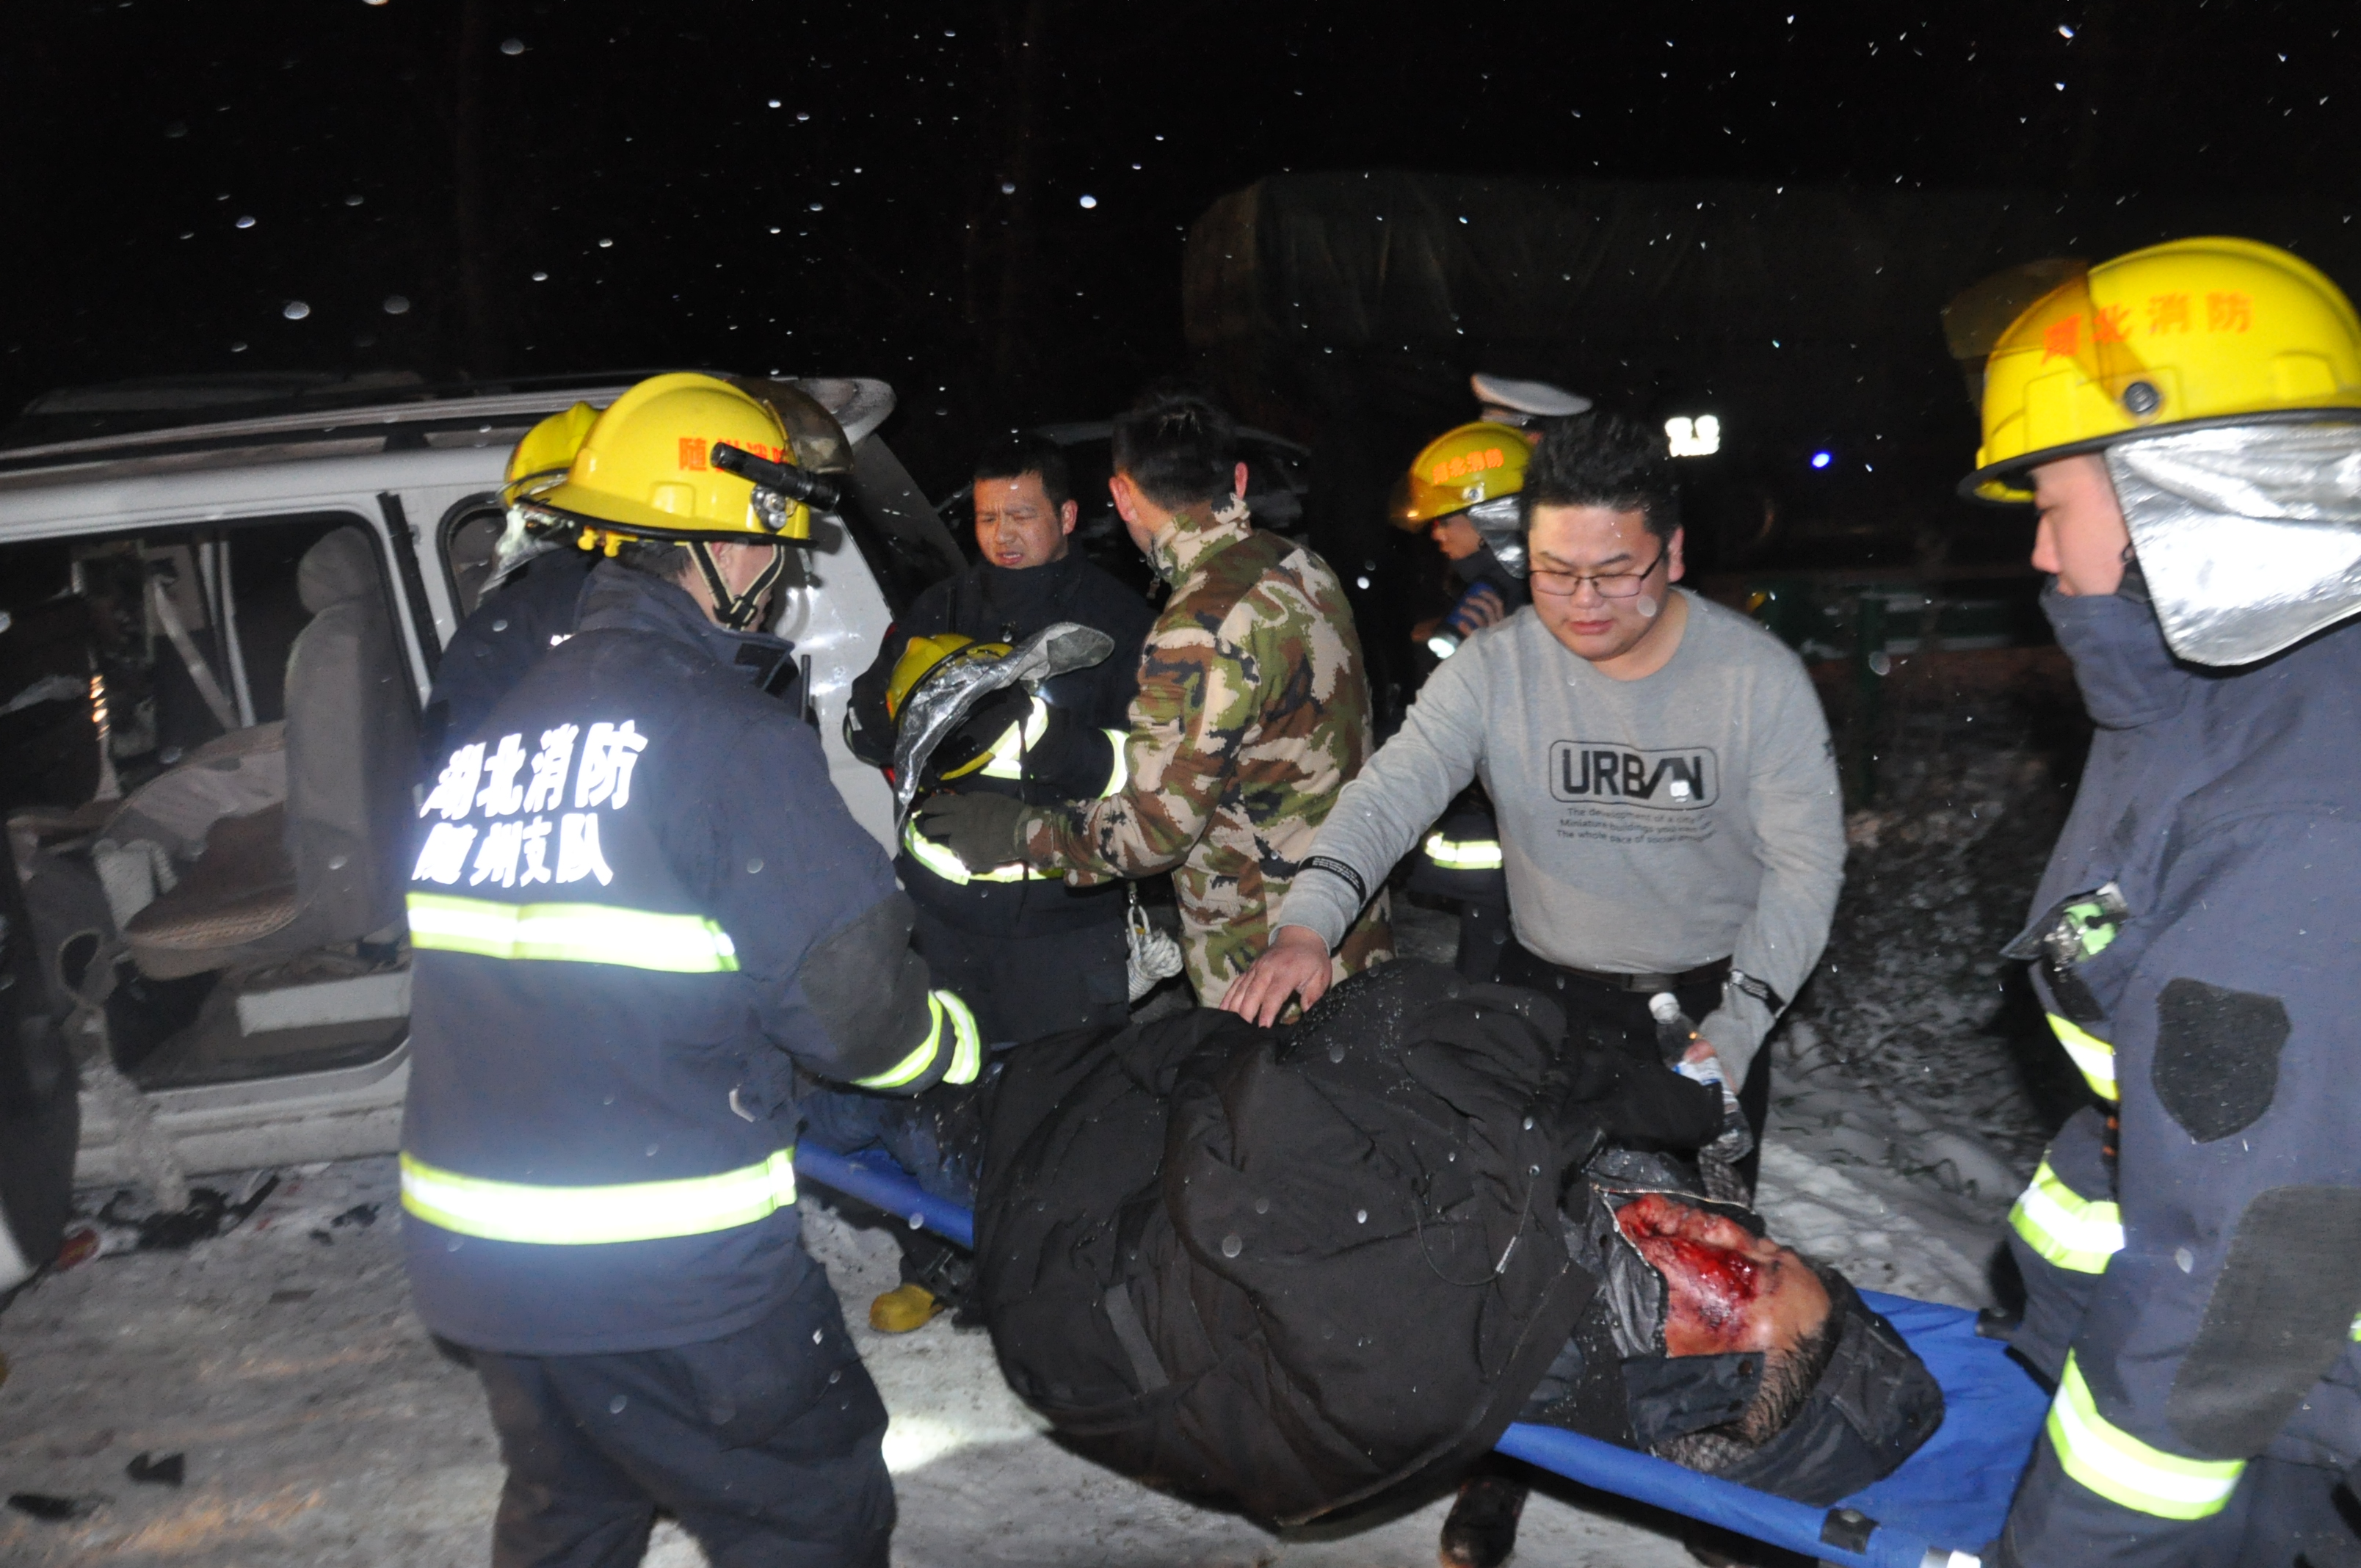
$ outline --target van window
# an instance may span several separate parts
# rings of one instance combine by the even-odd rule
[[[507,526],[507,512],[493,499],[471,499],[450,509],[440,524],[441,555],[456,621],[463,621],[476,609],[496,566],[500,542]]]
[[[357,1063],[392,1050],[406,1031],[407,984],[399,897],[416,767],[416,698],[396,630],[382,536],[357,516],[327,513],[0,546],[0,803],[49,1007],[61,1017],[80,994],[103,1005],[116,1065],[146,1087],[228,1080]]]

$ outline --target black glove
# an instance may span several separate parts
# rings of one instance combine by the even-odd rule
[[[919,828],[927,837],[945,845],[973,872],[981,872],[1021,858],[1016,829],[1026,807],[1020,800],[995,794],[980,792],[962,794],[942,793],[931,796],[917,808]]]
[[[848,748],[858,760],[874,768],[888,769],[891,765],[895,736],[894,721],[887,710],[886,693],[893,667],[908,643],[908,637],[896,630],[888,637],[870,668],[852,680],[841,729]]]
[[[1613,1146],[1642,1151],[1674,1151],[1688,1155],[1714,1142],[1725,1131],[1721,1091],[1643,1060],[1619,1062],[1614,1082],[1588,1106]]]

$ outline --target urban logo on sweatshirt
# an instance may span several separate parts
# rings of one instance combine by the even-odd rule
[[[1620,805],[1663,810],[1698,810],[1714,805],[1719,794],[1719,760],[1711,748],[1639,751],[1612,743],[1563,740],[1553,744],[1550,761],[1550,781],[1553,796],[1561,802]]]

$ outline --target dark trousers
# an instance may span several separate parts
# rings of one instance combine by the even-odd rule
[[[1511,936],[1499,945],[1497,981],[1544,992],[1565,1008],[1573,1037],[1589,1037],[1632,1060],[1665,1070],[1646,992],[1624,990],[1576,975],[1529,952]],[[1752,1134],[1755,1146],[1735,1168],[1750,1190],[1755,1185],[1770,1091],[1770,1050],[1759,1049],[1738,1092],[1739,1106]],[[1723,987],[1719,981],[1676,988],[1675,993],[1684,1014],[1696,1022],[1720,1005]]]
[[[847,1333],[826,1277],[814,1263],[802,1285],[764,1321],[719,1340],[672,1348],[599,1355],[541,1357],[475,1352],[508,1472],[495,1525],[493,1568],[631,1568],[642,1560],[658,1506],[674,1512],[717,1568],[885,1568],[895,1510],[892,1485],[881,1453],[887,1413]]]
[[[1128,1020],[1127,946],[1122,924],[1111,918],[1072,930],[1036,936],[984,935],[948,922],[919,905],[914,929],[914,947],[928,962],[932,985],[955,991],[974,1013],[986,1044],[1020,1044],[1074,1028],[1122,1026]],[[1122,914],[1122,904],[1103,898],[1113,916]]]
[[[1461,901],[1455,967],[1463,978],[1477,984],[1494,981],[1507,943],[1513,940],[1509,906],[1506,903],[1470,899]]]

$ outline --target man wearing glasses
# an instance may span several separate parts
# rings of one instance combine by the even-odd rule
[[[1736,1175],[1751,1190],[1770,1078],[1758,1047],[1820,955],[1839,889],[1845,849],[1839,784],[1824,716],[1799,659],[1752,620],[1681,589],[1683,538],[1664,436],[1608,411],[1554,421],[1536,450],[1521,493],[1533,603],[1473,637],[1425,683],[1400,730],[1344,789],[1276,918],[1273,945],[1222,1005],[1267,1025],[1297,996],[1309,1007],[1329,985],[1328,951],[1396,863],[1472,778],[1480,778],[1497,808],[1512,921],[1498,977],[1563,999],[1573,1030],[1657,1062],[1662,1024],[1650,1001],[1668,992],[1697,1027],[1684,1076],[1736,1087],[1748,1132],[1723,1144]]]

